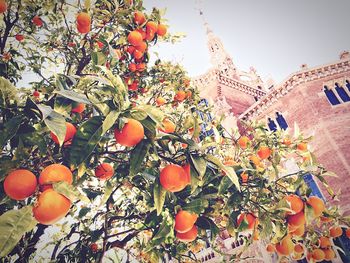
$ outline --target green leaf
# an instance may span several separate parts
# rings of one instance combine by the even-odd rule
[[[240,186],[239,182],[238,177],[233,168],[231,167],[226,166],[216,157],[212,155],[208,154],[207,154],[205,158],[210,162],[217,166],[218,168],[222,169],[231,180],[238,190],[240,191]]]
[[[85,215],[91,211],[91,208],[87,207],[82,207],[79,212],[79,218],[84,218],[82,217],[87,216]]]
[[[60,144],[61,146],[63,143],[65,138],[66,130],[66,122],[64,117],[60,114],[54,111],[52,111],[44,120],[44,121],[46,125],[57,137]]]
[[[60,181],[62,182],[53,183],[53,186],[54,190],[63,195],[67,198],[73,202],[78,200],[82,201],[86,203],[90,203],[90,201],[88,197],[83,194],[79,192],[77,188],[72,185],[69,184],[65,181]]]
[[[73,140],[70,153],[70,161],[73,166],[77,166],[86,160],[95,148],[100,141],[102,137],[102,117],[98,116],[94,116],[80,126]]]
[[[0,133],[0,146],[2,150],[5,145],[6,145],[6,142],[15,136],[23,120],[23,116],[16,116],[14,117],[4,124],[4,128]]]
[[[216,235],[220,232],[220,230],[214,222],[214,221],[207,217],[202,216],[197,219],[196,224],[199,227],[203,229],[210,230],[211,234],[211,239],[214,239]]]
[[[172,239],[174,238],[174,230],[173,232],[174,226],[174,221],[173,219],[169,217],[165,217],[157,232],[152,239],[150,243],[150,245],[147,250],[149,251],[150,250],[155,246]]]
[[[115,123],[119,116],[120,112],[116,111],[112,111],[108,113],[108,114],[103,122],[102,127],[102,135],[106,133]]]
[[[191,156],[191,162],[196,170],[200,178],[204,178],[203,177],[206,171],[207,165],[207,163],[205,159],[204,158],[192,155]]]
[[[225,191],[227,191],[229,187],[231,187],[233,183],[229,177],[225,176],[223,176],[218,188],[218,194],[221,195],[225,193],[227,192]]]
[[[129,175],[132,176],[136,174],[141,170],[142,166],[142,164],[151,146],[151,143],[146,139],[144,140],[143,140],[139,143],[136,146],[131,152],[130,155],[130,166]]]
[[[200,214],[204,212],[205,208],[206,208],[210,205],[209,204],[208,200],[204,199],[197,199],[188,203],[182,207],[183,209],[184,210],[192,212],[196,214]]]
[[[92,52],[91,57],[94,64],[95,65],[104,65],[106,62],[106,56],[101,52]]]
[[[105,204],[111,195],[113,191],[114,187],[109,183],[111,182],[107,182],[104,188],[105,191],[101,199],[101,201],[99,206],[101,206]]]
[[[11,210],[6,212],[0,216],[0,258],[4,257],[9,254],[19,241],[23,235],[27,232],[32,230],[37,224],[37,222],[34,218],[32,214],[32,206],[27,206],[17,210]]]
[[[165,116],[164,112],[160,110],[160,109],[150,105],[141,105],[143,106],[138,106],[137,109],[141,110],[147,113],[150,118],[154,121],[157,123],[155,124],[161,124],[165,117]]]
[[[161,214],[165,200],[166,194],[166,190],[162,187],[158,181],[157,181],[154,186],[153,192],[154,200],[155,207],[157,212],[157,216]]]
[[[131,118],[135,119],[139,121],[146,119],[148,115],[144,110],[135,108],[130,112]]]
[[[61,96],[69,99],[76,102],[87,104],[91,104],[91,103],[85,95],[71,90],[56,90],[53,92]]]

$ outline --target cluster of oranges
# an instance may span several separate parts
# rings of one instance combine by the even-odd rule
[[[181,210],[176,214],[175,219],[175,227],[176,235],[177,239],[178,239],[183,242],[191,242],[195,240],[198,234],[198,230],[196,225],[195,224],[197,220],[198,216],[198,215],[189,212],[184,210]]]

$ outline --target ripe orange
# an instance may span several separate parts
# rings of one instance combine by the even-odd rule
[[[145,39],[149,41],[152,41],[154,39],[155,35],[156,34],[152,31],[148,31],[146,34]]]
[[[284,255],[289,255],[293,252],[294,248],[294,244],[290,236],[288,235],[282,239],[277,245],[276,243],[276,249],[279,254]]]
[[[239,146],[243,149],[246,149],[248,144],[250,141],[250,139],[246,136],[241,136],[238,140],[237,142]]]
[[[7,11],[7,2],[4,0],[0,0],[0,14],[1,14]]]
[[[297,146],[297,149],[300,151],[306,151],[307,149],[307,144],[302,142],[303,143],[299,143]]]
[[[137,68],[136,64],[132,63],[130,63],[128,67],[128,68],[131,72],[135,72],[137,69]]]
[[[290,232],[289,232],[292,236],[296,236],[301,237],[304,235],[305,231],[305,225],[303,224],[297,227],[292,226],[288,225],[288,226],[290,230]]]
[[[161,37],[165,35],[166,35],[167,31],[167,27],[165,25],[161,24],[159,24],[158,27],[157,32],[158,36],[162,36]]]
[[[257,153],[260,158],[263,159],[267,159],[271,154],[271,149],[269,147],[265,146],[261,146],[258,151]]]
[[[85,109],[85,104],[81,103],[80,102],[77,106],[72,109],[72,112],[77,113],[82,113]]]
[[[66,122],[66,132],[64,140],[64,144],[69,144],[69,143],[73,138],[75,135],[77,131],[74,125],[68,122]],[[59,142],[57,136],[52,132],[51,131],[50,135],[53,141],[57,144],[59,144]]]
[[[285,197],[285,199],[290,205],[292,211],[293,209],[294,213],[291,212],[287,212],[288,215],[294,214],[298,213],[302,211],[304,207],[304,204],[302,200],[296,195],[292,194]]]
[[[250,161],[254,162],[253,163],[256,167],[260,166],[261,163],[259,157],[255,155],[252,155],[249,157]]]
[[[323,236],[319,238],[319,243],[321,248],[327,248],[331,246],[331,242],[329,238],[324,236]]]
[[[303,245],[298,243],[298,245],[297,243],[294,247],[294,251],[297,253],[303,253],[304,252],[304,248]]]
[[[349,239],[350,237],[350,228],[347,228],[346,231],[346,235]]]
[[[320,219],[321,222],[326,223],[331,222],[333,219],[329,217],[327,217],[321,216]]]
[[[147,43],[144,41],[143,41],[139,44],[141,45],[136,46],[135,49],[143,53],[146,51],[147,47]]]
[[[319,249],[314,249],[312,252],[312,258],[317,262],[323,261],[325,257],[325,252],[324,254],[323,250]]]
[[[178,165],[170,164],[163,168],[160,174],[160,182],[163,188],[171,192],[178,192],[184,189],[188,184],[188,176],[185,171],[182,167]]]
[[[240,173],[242,174],[240,175],[242,179],[242,183],[247,183],[248,179],[248,174],[246,172],[242,172],[244,173]]]
[[[331,260],[335,258],[335,253],[333,249],[329,248],[327,249],[323,249],[323,251],[325,255],[324,260],[330,261]]]
[[[112,165],[108,163],[103,163],[96,167],[95,172],[95,176],[102,180],[106,180],[111,178],[114,174],[114,169]]]
[[[162,123],[164,127],[164,129],[160,127],[161,128],[157,128],[161,131],[165,133],[174,133],[176,128],[176,126],[173,122],[166,118],[162,121]]]
[[[253,214],[249,213],[242,213],[238,216],[237,221],[237,226],[239,227],[242,221],[245,220],[248,225],[248,229],[253,229],[255,225],[256,219],[256,218]]]
[[[69,184],[72,184],[73,180],[73,176],[71,170],[67,167],[63,165],[59,164],[51,164],[43,169],[40,174],[39,179],[39,184],[42,185],[46,185],[51,184],[55,182],[65,181]]]
[[[343,231],[342,232],[342,228],[338,226],[333,226],[335,227],[331,227],[329,230],[330,236],[334,238],[341,236]]]
[[[139,11],[136,11],[134,14],[134,22],[139,25],[143,24],[146,20],[146,19],[143,13]]]
[[[43,22],[40,17],[36,15],[36,16],[33,17],[32,21],[36,26],[41,27],[43,24]]]
[[[91,28],[90,24],[89,26],[82,26],[78,24],[77,23],[77,28],[78,32],[82,34],[86,34],[86,33],[90,32]]]
[[[85,12],[81,12],[77,14],[76,20],[77,24],[84,27],[89,26],[90,26],[91,22],[91,18],[89,14]]]
[[[134,80],[132,84],[128,85],[128,90],[133,91],[137,91],[138,89],[138,83],[139,85],[138,81]]]
[[[117,128],[114,131],[114,135],[117,142],[118,143],[124,146],[130,147],[134,146],[140,142],[144,137],[144,129],[142,125],[139,121],[132,119],[127,119],[127,122],[124,126],[120,132]]]
[[[90,246],[90,248],[93,252],[97,252],[98,250],[98,245],[96,243],[92,243]]]
[[[36,206],[33,207],[33,212],[34,216],[39,223],[47,225],[50,225],[56,222],[62,218],[66,216],[69,211],[71,205],[71,201],[64,196],[60,194],[52,189],[48,189],[39,195]]]
[[[275,251],[275,245],[273,244],[268,244],[266,248],[266,251],[269,253],[274,253]]]
[[[35,90],[32,95],[37,98],[41,95],[40,94],[37,90]]]
[[[287,146],[291,145],[292,142],[291,141],[289,138],[284,138],[282,142],[282,144],[286,145]]]
[[[24,36],[21,34],[17,34],[15,37],[16,40],[20,42],[24,40]]]
[[[129,43],[134,46],[138,46],[141,45],[141,44],[143,40],[141,33],[139,33],[139,32],[135,30],[130,32],[127,38]]]
[[[153,34],[157,33],[158,26],[157,23],[156,23],[152,21],[148,22],[147,21],[146,28],[146,32],[149,33],[153,33]]]
[[[145,71],[146,65],[145,63],[144,63],[140,63],[136,65],[137,71],[142,72],[144,69]]]
[[[140,33],[142,37],[143,40],[145,40],[147,36],[146,32],[141,28],[139,28],[135,30]]]
[[[325,210],[325,206],[323,200],[315,196],[312,196],[307,199],[307,203],[312,206],[315,217],[319,217],[323,212]]]
[[[136,48],[133,46],[128,46],[126,50],[130,55],[134,53],[132,52],[134,52]]]
[[[189,164],[185,164],[183,167],[184,170],[186,174],[187,178],[187,183],[190,184],[191,182],[191,177],[190,166]]]
[[[134,58],[139,59],[143,57],[144,53],[136,49],[133,54]]]
[[[174,98],[175,101],[181,102],[185,100],[187,95],[185,91],[181,90],[179,90],[176,94]]]
[[[183,242],[191,242],[195,240],[198,234],[198,231],[196,226],[194,225],[188,232],[182,233],[177,232],[176,235],[177,239],[178,239]]]
[[[303,211],[302,211],[298,213],[293,215],[289,215],[287,218],[288,224],[292,226],[293,227],[299,227],[300,225],[304,225],[305,223],[305,216]]]
[[[9,173],[6,177],[4,181],[4,190],[7,196],[8,196],[12,199],[17,200],[23,200],[28,197],[32,195],[35,191],[37,186],[37,179],[35,175],[31,172],[29,170],[23,169],[18,169]]]
[[[176,214],[175,219],[175,230],[180,233],[184,233],[189,231],[192,228],[196,221],[198,217],[198,215],[189,212],[187,211],[181,210]]]
[[[166,102],[166,100],[162,97],[158,97],[156,100],[156,102],[157,106],[161,106],[165,104]]]

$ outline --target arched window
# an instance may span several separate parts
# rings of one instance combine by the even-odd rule
[[[327,98],[332,105],[336,105],[341,103],[340,102],[332,90],[329,90],[327,86],[324,86],[324,91],[327,97]]]
[[[288,127],[288,125],[285,119],[282,114],[281,114],[278,112],[276,112],[276,120],[281,129],[286,130]]]
[[[349,96],[346,92],[344,88],[338,85],[340,84],[336,83],[335,84],[336,87],[335,88],[340,98],[345,102],[346,102],[350,101],[350,97]]]
[[[271,131],[276,131],[277,130],[277,126],[273,120],[269,117],[268,120],[268,126]]]
[[[350,92],[350,84],[348,80],[346,80],[346,86]]]

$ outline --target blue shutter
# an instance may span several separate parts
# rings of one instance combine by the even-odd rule
[[[340,102],[333,92],[332,90],[328,90],[328,89],[325,85],[324,91],[328,99],[331,104],[331,105],[335,105],[340,104]]]
[[[335,88],[340,98],[345,102],[346,102],[350,101],[350,97],[349,96],[346,92],[343,87],[341,87],[336,84],[336,88]]]

